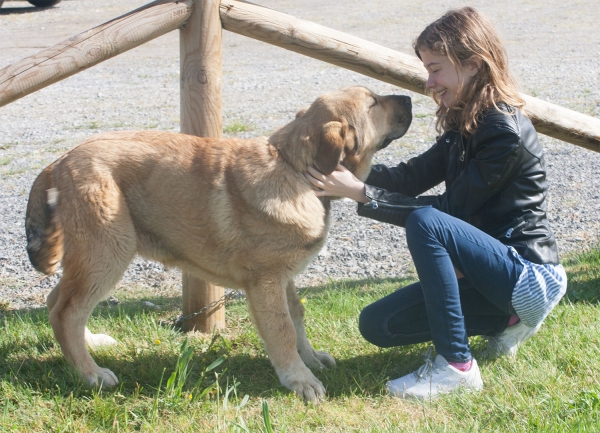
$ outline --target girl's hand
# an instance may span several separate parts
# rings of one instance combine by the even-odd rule
[[[316,195],[320,197],[329,196],[342,197],[346,197],[359,202],[366,203],[369,201],[365,194],[365,184],[358,179],[346,168],[339,163],[335,170],[330,175],[324,175],[312,167],[308,167],[308,173],[305,173],[305,176],[312,185]]]

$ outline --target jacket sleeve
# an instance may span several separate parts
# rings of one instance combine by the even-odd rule
[[[442,196],[423,196],[416,198],[410,197],[401,193],[391,192],[369,185],[365,185],[365,193],[370,202],[365,204],[359,202],[358,209],[358,215],[398,226],[405,227],[408,216],[415,210],[424,207],[433,207],[439,209]]]
[[[502,190],[519,175],[524,148],[518,132],[504,120],[487,127],[482,125],[476,134],[474,154],[469,160],[468,164],[460,173],[451,185],[447,185],[446,202],[443,210],[452,215],[466,221],[487,201]]]
[[[446,171],[446,166],[442,141],[443,140],[439,139],[432,147],[422,154],[407,161],[401,163],[394,167],[388,167],[384,165],[376,165],[372,166],[371,171],[365,183],[392,192],[400,193],[411,197],[415,197],[442,182]]]

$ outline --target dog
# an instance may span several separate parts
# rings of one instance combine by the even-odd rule
[[[252,317],[281,383],[309,402],[324,398],[325,388],[310,370],[336,366],[331,355],[313,349],[306,336],[303,322],[304,310],[298,298],[293,280],[321,250],[328,230],[331,198],[318,198],[304,175],[310,165],[325,174],[331,173],[340,162],[359,179],[367,178],[374,153],[405,134],[412,120],[410,97],[397,95],[380,96],[363,87],[350,87],[323,95],[270,136],[251,139],[225,138],[202,138],[178,133],[154,131],[110,132],[94,136],[69,151],[39,174],[31,189],[26,214],[27,251],[34,269],[50,275],[62,265],[62,277],[47,297],[50,324],[66,358],[89,385],[113,386],[119,383],[113,372],[97,365],[86,348],[117,342],[108,335],[91,333],[85,325],[96,304],[107,297],[136,254],[175,267],[204,280],[245,291]]]

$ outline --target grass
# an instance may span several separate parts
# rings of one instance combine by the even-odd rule
[[[0,166],[5,166],[11,163],[14,159],[14,157],[10,157],[11,156],[7,157],[0,157]]]
[[[90,122],[85,122],[79,125],[74,126],[73,129],[76,130],[95,130],[103,128],[101,122],[97,121],[88,121]]]
[[[247,124],[236,120],[229,123],[223,127],[224,134],[231,135],[235,135],[250,131],[254,129],[253,125]]]
[[[92,332],[107,332],[121,342],[92,354],[100,365],[114,370],[122,383],[114,390],[95,390],[84,385],[64,359],[50,329],[45,309],[0,312],[0,432],[184,431],[219,432],[396,432],[400,431],[433,432],[534,432],[597,431],[600,424],[600,396],[598,343],[600,335],[600,311],[597,304],[600,291],[600,250],[591,251],[564,260],[570,281],[567,295],[547,320],[538,335],[521,348],[517,359],[479,360],[486,388],[480,393],[449,396],[423,403],[397,400],[386,395],[384,385],[388,377],[398,377],[420,366],[427,344],[382,350],[367,344],[358,333],[356,323],[360,309],[410,280],[374,280],[333,282],[325,286],[300,289],[300,296],[305,299],[307,332],[316,349],[330,352],[339,363],[335,369],[315,373],[327,387],[327,400],[318,405],[306,405],[280,385],[251,323],[244,299],[227,305],[227,330],[213,335],[183,334],[161,323],[178,315],[181,299],[175,294],[158,298],[146,291],[144,299],[160,306],[160,310],[146,311],[138,300],[140,293],[123,288],[117,295],[121,301],[117,306],[99,304],[89,322]],[[484,349],[484,341],[476,336],[471,340],[475,357]]]

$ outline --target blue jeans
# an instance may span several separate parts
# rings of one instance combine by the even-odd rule
[[[366,340],[380,347],[391,347],[433,341],[436,351],[451,362],[467,362],[472,358],[467,336],[478,335],[496,335],[505,329],[511,315],[515,314],[511,304],[512,292],[524,267],[506,245],[469,224],[428,206],[417,210],[409,215],[406,225],[407,244],[415,265],[420,281],[402,288],[366,307],[361,313],[359,320],[359,330]],[[463,274],[464,278],[457,279],[455,268]]]

